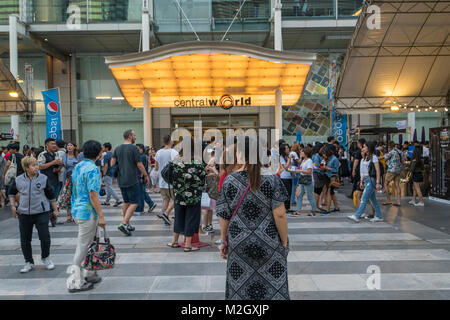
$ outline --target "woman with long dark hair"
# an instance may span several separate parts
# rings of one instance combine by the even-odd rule
[[[412,174],[413,188],[413,199],[408,203],[413,205],[423,207],[424,203],[423,196],[421,191],[420,184],[425,180],[423,175],[424,171],[423,150],[422,146],[416,146],[413,151],[411,164],[409,172],[413,173]],[[417,204],[416,202],[417,195],[419,197],[419,201]]]
[[[280,175],[280,177],[285,187],[288,192],[288,198],[285,202],[285,207],[288,213],[292,211],[290,209],[292,186],[292,180],[293,180],[291,172],[289,170],[292,163],[292,157],[290,157],[290,149],[288,145],[283,143],[280,147],[280,152],[279,163],[283,170]]]
[[[74,168],[80,161],[78,157],[78,148],[76,142],[68,142],[66,147],[67,149],[65,153],[62,158],[62,165],[65,170],[64,171],[63,188],[58,198],[57,204],[59,209],[66,209],[67,213],[67,218],[66,223],[74,222],[71,215],[71,201],[73,184],[72,183],[72,172]]]
[[[227,270],[225,299],[230,300],[234,299],[245,300],[256,300],[289,299],[287,264],[288,246],[288,233],[286,211],[283,203],[290,199],[282,182],[276,175],[261,175],[261,164],[260,157],[265,150],[258,150],[256,163],[251,163],[250,146],[256,144],[258,149],[263,146],[252,140],[257,138],[245,137],[245,150],[238,150],[238,155],[245,159],[245,165],[239,170],[229,174],[224,181],[217,204],[216,211],[220,218],[221,238],[226,244],[220,245],[220,252],[222,257],[227,260]]]
[[[360,218],[369,202],[371,203],[375,211],[376,216],[369,221],[374,222],[379,222],[384,220],[376,197],[376,191],[381,190],[381,172],[379,162],[376,153],[376,142],[368,142],[364,144],[362,152],[364,153],[364,157],[361,161],[360,168],[360,188],[364,190],[362,196],[359,208],[355,214],[347,217],[356,222],[360,222]]]

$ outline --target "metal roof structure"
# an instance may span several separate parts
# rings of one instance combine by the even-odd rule
[[[11,73],[8,67],[7,67],[0,58],[0,114],[1,116],[18,114],[22,114],[28,111],[29,102],[27,98],[22,89],[14,77]]]
[[[444,110],[448,107],[446,99],[450,89],[450,0],[419,1],[415,0],[395,0],[391,1],[375,0],[368,0],[363,8],[346,55],[336,89],[335,102],[336,110],[342,113],[382,113],[403,112]],[[380,29],[371,29],[377,17],[373,12],[376,8],[380,8]]]

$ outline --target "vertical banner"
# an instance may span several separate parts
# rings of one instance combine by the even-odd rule
[[[328,93],[329,105],[331,109],[330,121],[331,131],[331,135],[335,136],[337,127],[336,126],[336,114],[335,110],[334,101],[335,87],[328,87]]]
[[[340,145],[344,146],[344,149],[347,143],[347,115],[338,113],[336,113],[336,139]]]
[[[59,96],[59,89],[57,88],[47,90],[42,92],[45,108],[46,118],[46,138],[53,138],[57,140],[62,139],[61,124],[61,118]]]

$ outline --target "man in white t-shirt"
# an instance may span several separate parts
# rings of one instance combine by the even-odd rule
[[[173,142],[170,135],[167,135],[163,137],[164,148],[159,150],[156,154],[155,159],[155,169],[158,170],[160,194],[163,199],[163,211],[160,216],[165,222],[167,226],[171,224],[169,217],[171,212],[174,207],[174,197],[173,186],[169,186],[169,183],[165,182],[161,175],[161,172],[166,165],[173,160],[178,156],[178,152],[172,148],[173,146]]]

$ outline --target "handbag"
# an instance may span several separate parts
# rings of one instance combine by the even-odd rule
[[[210,206],[210,202],[211,200],[207,192],[203,192],[202,194],[201,203],[201,207],[205,208],[209,208]]]
[[[229,230],[231,223],[231,221],[235,215],[242,202],[250,187],[250,183],[249,183],[242,196],[239,202],[230,219],[230,223],[229,223],[225,240],[223,244],[224,245],[224,249],[227,249],[228,247],[228,240]]]
[[[93,241],[89,247],[86,257],[82,263],[82,267],[87,270],[93,270],[93,271],[110,269],[114,267],[115,259],[116,255],[114,246],[110,242],[109,238],[106,237],[106,230],[104,227],[104,242],[100,242],[100,240],[97,233]]]
[[[310,175],[303,175],[301,173],[298,179],[298,184],[306,185],[310,185],[312,182],[312,176]]]
[[[11,154],[12,159],[11,163],[5,175],[5,185],[7,186],[11,186],[13,183],[17,173],[17,168],[16,157],[14,153],[12,156]]]
[[[341,183],[339,181],[339,176],[337,175],[332,175],[334,176],[330,177],[330,186],[331,186],[336,188],[341,186]]]

